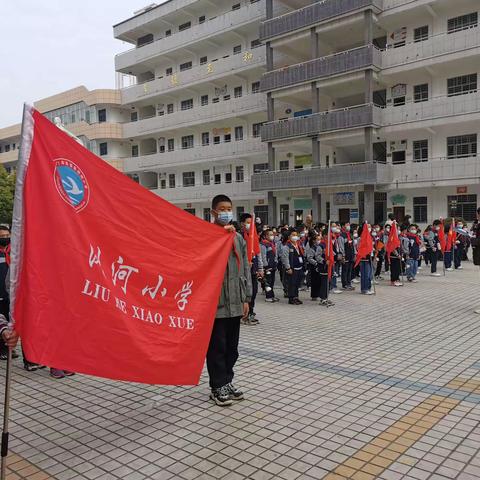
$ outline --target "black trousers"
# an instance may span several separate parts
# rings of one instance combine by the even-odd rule
[[[431,273],[435,273],[437,272],[438,252],[434,251],[430,248],[426,250],[426,255],[428,256],[430,264],[431,264]]]
[[[383,260],[384,260],[383,255],[378,255],[377,260],[375,275],[375,277],[379,277],[381,274],[382,270]]]
[[[0,300],[0,314],[4,315],[7,321],[9,321],[9,309],[10,311],[9,299],[5,298]],[[6,353],[8,352],[8,348],[5,343],[2,336],[1,338],[0,336],[0,353]]]
[[[353,272],[353,262],[349,261],[345,261],[342,265],[341,277],[342,283],[342,287],[346,287],[351,285],[352,278]]]
[[[310,278],[311,284],[310,289],[311,287],[311,298],[319,298],[320,296],[320,275],[317,270],[317,267],[313,266],[314,265],[309,265]]]
[[[267,299],[276,297],[275,296],[274,291],[275,277],[276,273],[276,269],[271,269],[270,271],[266,272],[265,276],[265,280],[266,286],[270,288],[271,289],[270,291],[266,290],[266,297]]]
[[[288,284],[288,296],[290,300],[298,298],[299,294],[299,289],[304,278],[304,274],[303,270],[294,270],[293,268],[293,272],[291,275],[286,273]]]
[[[251,316],[254,312],[255,302],[258,291],[258,281],[256,273],[251,272],[252,286],[252,294],[251,301],[249,305],[249,313]]]
[[[234,317],[232,318],[217,318],[215,319],[209,346],[207,353],[207,368],[210,380],[210,387],[213,389],[219,388],[233,381],[234,373],[233,369],[237,360],[239,355],[238,350],[240,327],[240,321],[241,317]]]
[[[390,259],[390,274],[391,280],[392,282],[397,281],[400,279],[401,269],[401,259],[397,257],[391,256]]]

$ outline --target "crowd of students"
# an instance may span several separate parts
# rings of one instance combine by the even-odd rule
[[[401,287],[406,283],[416,283],[418,271],[427,267],[431,276],[439,277],[448,272],[462,269],[462,263],[467,257],[472,238],[476,238],[478,234],[478,220],[471,227],[462,219],[437,219],[423,230],[407,216],[401,224],[396,222],[392,214],[384,224],[357,224],[346,222],[313,223],[312,217],[308,216],[304,225],[293,227],[285,225],[274,227],[262,225],[258,218],[254,223],[251,214],[243,214],[235,226],[247,241],[252,228],[256,228],[260,249],[252,256],[251,271],[253,291],[248,317],[242,319],[242,323],[254,325],[259,323],[255,311],[255,303],[259,284],[267,302],[279,302],[274,289],[275,283],[279,281],[283,288],[283,295],[291,306],[301,305],[299,290],[310,290],[310,299],[326,307],[333,306],[332,296],[359,289],[361,294],[370,295],[375,294],[375,285],[385,279],[394,287]]]

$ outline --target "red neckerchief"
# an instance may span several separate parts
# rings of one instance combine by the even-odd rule
[[[275,243],[269,240],[265,239],[263,241],[262,239],[262,244],[266,246],[267,247],[271,247],[274,254],[276,254],[276,247]]]
[[[418,246],[422,245],[419,237],[417,234],[413,234],[409,232],[407,234],[407,238],[414,238]]]
[[[288,243],[289,243],[294,247],[299,255],[303,255],[303,249],[300,243],[300,240],[294,243],[289,238]]]
[[[8,247],[0,247],[0,253],[3,253],[5,257],[5,259],[7,266],[10,266],[11,261],[10,254],[11,250],[11,246],[10,244],[6,246]]]

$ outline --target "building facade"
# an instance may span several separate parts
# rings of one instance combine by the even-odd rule
[[[130,110],[130,121],[124,125],[124,136],[131,146],[130,157],[125,163],[125,172],[141,184],[167,200],[199,217],[209,220],[211,200],[216,194],[224,193],[232,197],[235,203],[237,216],[246,211],[255,213],[266,221],[268,216],[267,193],[262,191],[252,192],[250,180],[253,173],[267,170],[267,145],[261,141],[261,126],[267,119],[266,95],[260,91],[260,80],[266,69],[266,51],[259,39],[260,22],[265,19],[265,0],[235,0],[231,2],[213,2],[209,0],[170,0],[160,5],[149,7],[114,27],[114,37],[132,44],[133,48],[116,56],[115,63],[117,74],[132,76],[135,84],[121,89],[121,104]]]
[[[94,90],[90,91],[83,86],[75,88],[35,102],[34,107],[53,122],[57,116],[66,128],[80,139],[84,146],[119,170],[123,170],[123,160],[129,153],[129,146],[123,139],[122,125],[129,117],[129,112],[122,108],[120,104],[120,94],[118,90],[108,89]],[[9,171],[13,170],[17,162],[20,142],[21,124],[0,129],[0,163]]]
[[[268,153],[268,171],[254,174],[251,181],[252,192],[266,194],[270,222],[296,224],[312,211],[317,219],[384,221],[388,213],[394,213],[400,222],[407,213],[418,223],[423,224],[441,216],[457,216],[473,221],[478,203],[480,170],[477,154],[478,137],[480,133],[480,97],[477,87],[480,64],[480,31],[478,23],[479,1],[473,0],[327,0],[316,2],[301,0],[266,0],[266,20],[261,23],[259,39],[266,45],[267,72],[262,76],[260,89],[267,97],[267,122],[262,126],[261,136]]]

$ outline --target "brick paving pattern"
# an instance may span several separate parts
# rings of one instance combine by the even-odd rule
[[[46,370],[29,373],[22,370],[20,359],[15,362],[13,384],[10,469],[8,479],[48,480],[91,479],[111,480],[174,479],[225,480],[316,479],[448,479],[471,480],[480,478],[480,317],[472,312],[480,306],[480,271],[467,263],[464,270],[437,279],[420,272],[419,283],[396,289],[381,281],[376,296],[366,297],[352,291],[332,296],[337,306],[327,309],[305,299],[304,305],[266,304],[260,295],[257,310],[260,326],[242,326],[240,359],[237,368],[237,384],[245,390],[249,398],[224,410],[207,401],[208,389],[205,373],[200,387],[162,387],[124,383],[82,376],[53,381]]]

